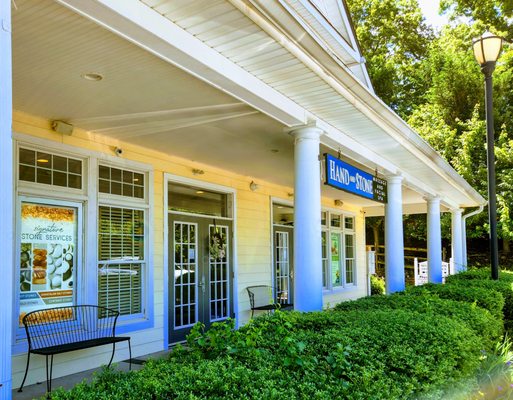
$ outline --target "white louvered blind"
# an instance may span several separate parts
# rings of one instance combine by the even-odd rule
[[[98,239],[99,280],[98,287],[98,305],[118,310],[121,315],[137,314],[142,312],[142,278],[145,266],[144,245],[144,211],[125,207],[99,206]]]

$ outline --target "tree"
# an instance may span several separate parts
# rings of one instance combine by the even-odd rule
[[[433,32],[423,21],[422,13],[416,0],[349,0],[348,4],[356,27],[357,36],[361,44],[375,91],[380,98],[403,117],[410,113],[412,105],[416,103],[415,98],[420,96],[426,88],[425,82],[417,71],[417,67],[421,60],[425,58],[428,46],[433,37]]]
[[[487,29],[504,36],[513,35],[513,0],[442,0],[440,10],[448,14],[451,22],[435,34],[423,20],[416,0],[348,0],[356,27],[357,35],[362,45],[362,50],[368,62],[369,73],[377,94],[395,110],[475,188],[487,198],[486,141],[484,118],[483,77],[474,59],[471,46],[472,40]],[[509,249],[509,240],[513,240],[513,120],[513,92],[510,87],[513,76],[513,51],[509,50],[500,59],[494,74],[494,104],[496,131],[499,135],[496,142],[498,211],[499,217],[499,236],[504,239],[505,249]],[[487,238],[488,227],[486,214],[482,213],[470,220],[469,237]],[[425,231],[425,217],[405,217],[405,234],[420,238]],[[449,236],[446,230],[444,236]]]

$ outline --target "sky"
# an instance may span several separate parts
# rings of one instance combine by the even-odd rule
[[[435,28],[439,28],[447,22],[447,18],[443,16],[439,16],[438,13],[439,4],[439,0],[418,0],[420,6],[428,24],[430,24]]]

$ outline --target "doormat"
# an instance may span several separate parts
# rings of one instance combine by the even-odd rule
[[[145,364],[146,360],[142,359],[134,358],[130,359],[127,359],[122,362],[129,363],[131,362],[132,364],[143,365]]]

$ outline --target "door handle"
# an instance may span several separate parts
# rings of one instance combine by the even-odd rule
[[[205,293],[206,287],[205,276],[202,276],[201,282],[198,285],[202,290],[203,293]]]

